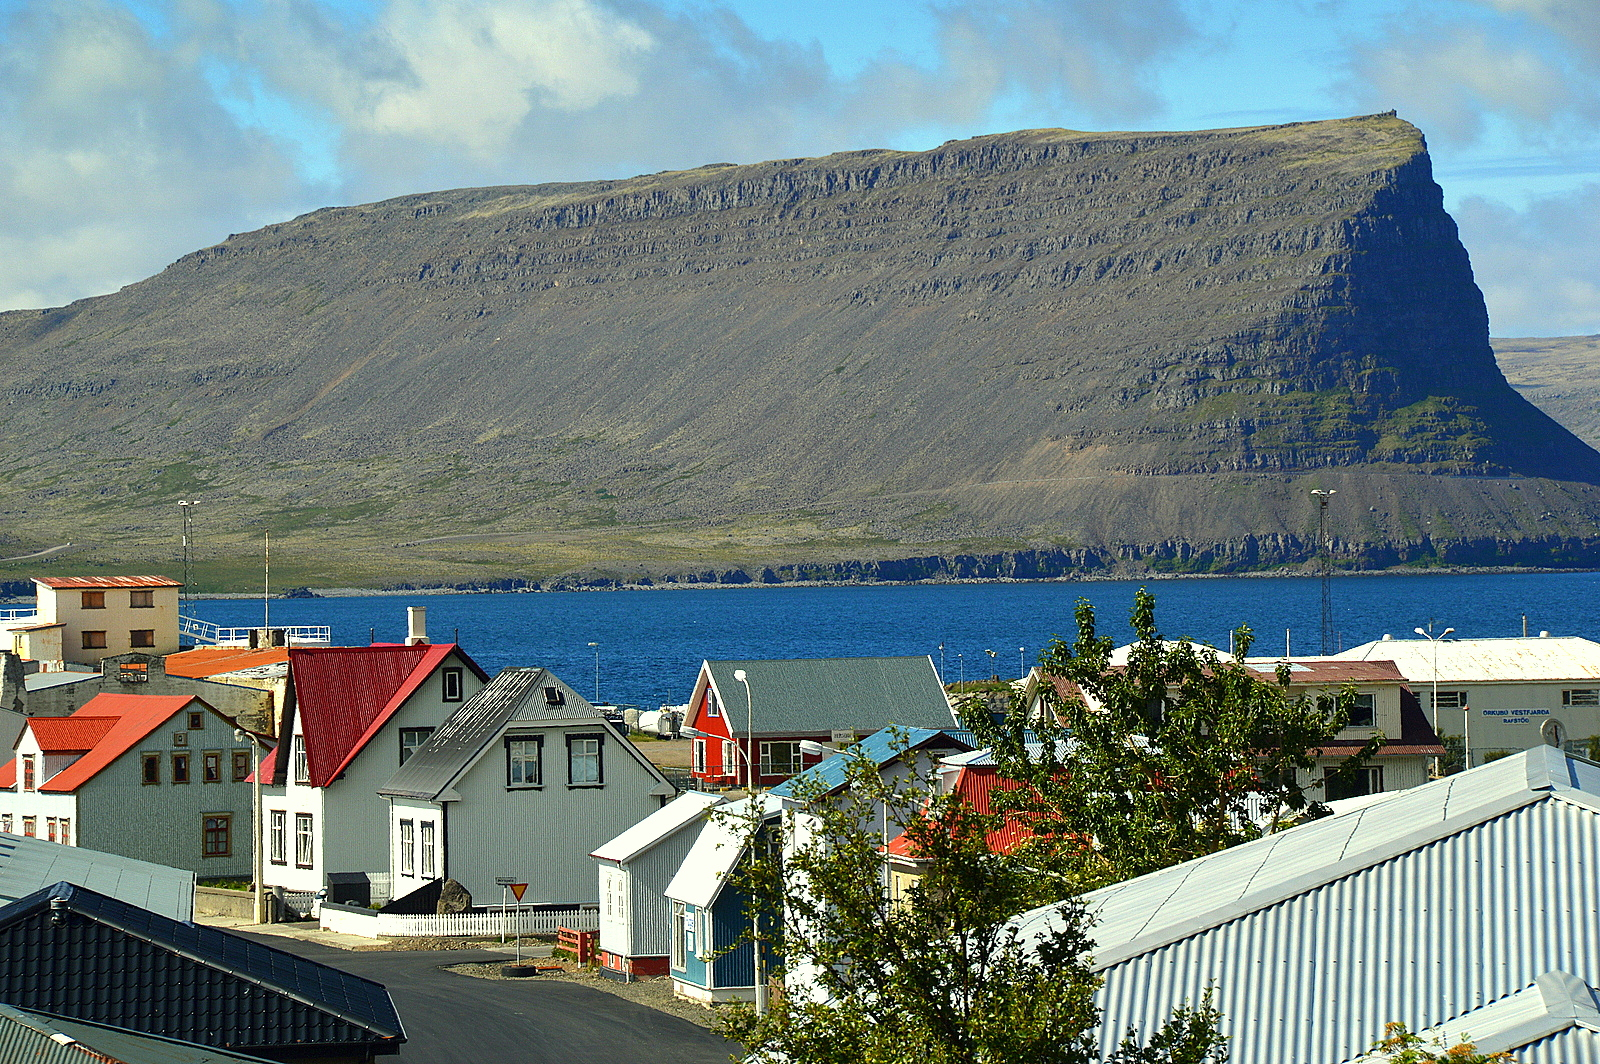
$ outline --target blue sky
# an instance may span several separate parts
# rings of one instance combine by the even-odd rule
[[[186,252],[310,209],[438,188],[621,176],[720,161],[738,162],[877,146],[919,150],[953,138],[1020,128],[1189,129],[1308,120],[1395,109],[1427,134],[1436,170],[1486,295],[1496,336],[1600,334],[1600,3],[1595,0],[870,0],[781,3],[636,0],[0,0],[0,309],[54,305],[108,291],[154,273]]]

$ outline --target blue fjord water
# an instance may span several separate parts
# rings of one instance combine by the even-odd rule
[[[1030,583],[812,587],[752,586],[706,589],[352,597],[271,601],[273,625],[329,625],[338,646],[403,640],[407,605],[426,605],[429,634],[434,641],[456,640],[491,674],[508,665],[545,665],[587,695],[595,693],[595,657],[589,643],[599,643],[600,695],[606,700],[653,706],[688,700],[700,660],[926,654],[943,663],[946,679],[1019,675],[1019,656],[1031,664],[1048,639],[1074,634],[1073,609],[1080,596],[1096,605],[1102,632],[1122,641],[1131,635],[1126,618],[1139,582]],[[1399,639],[1433,620],[1436,632],[1452,626],[1459,637],[1519,636],[1526,614],[1529,634],[1600,636],[1595,607],[1600,573],[1349,575],[1331,581],[1336,639],[1346,647],[1391,633]],[[1227,648],[1231,629],[1243,622],[1255,630],[1257,654],[1282,653],[1288,628],[1292,652],[1306,654],[1320,651],[1320,582],[1314,577],[1164,579],[1146,584],[1156,595],[1160,628],[1167,637],[1189,636]],[[200,600],[193,613],[222,626],[260,625],[264,614],[260,600]]]

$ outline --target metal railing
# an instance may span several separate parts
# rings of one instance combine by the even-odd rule
[[[196,641],[220,646],[239,647],[249,647],[252,633],[261,631],[259,627],[221,627],[197,618],[179,615],[179,633]],[[273,626],[271,631],[281,631],[289,645],[331,645],[331,626]]]
[[[38,619],[37,607],[23,607],[21,608],[14,608],[0,609],[0,622],[9,622]]]

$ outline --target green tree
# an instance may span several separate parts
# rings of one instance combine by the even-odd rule
[[[986,840],[1000,818],[978,813],[912,770],[892,783],[865,758],[851,762],[843,793],[802,792],[786,820],[787,847],[752,845],[741,875],[773,952],[783,959],[785,993],[775,995],[764,1017],[741,1005],[724,1014],[723,1031],[761,1059],[850,1064],[1082,1064],[1099,1059],[1099,1016],[1092,997],[1100,982],[1087,961],[1091,946],[1082,907],[1068,903],[1050,933],[1025,942],[1011,920],[1030,909],[1061,900],[1060,884],[1029,862],[991,851]],[[1209,1000],[1181,1010],[1145,1043],[1129,1031],[1113,1059],[1122,1064],[1222,1064],[1227,1056]],[[915,886],[891,898],[882,846],[900,834],[925,871]]]
[[[1098,633],[1093,605],[1081,599],[1076,609],[1077,637],[1071,644],[1057,639],[1041,654],[1043,714],[1030,715],[1018,701],[999,724],[986,712],[967,713],[967,722],[994,751],[1003,773],[1025,785],[1004,797],[1013,810],[1027,818],[1035,833],[1033,859],[1084,890],[1129,878],[1245,842],[1275,828],[1325,811],[1317,800],[1322,780],[1303,782],[1315,766],[1315,753],[1343,729],[1354,690],[1318,699],[1289,695],[1289,671],[1284,665],[1270,678],[1208,647],[1160,638],[1153,595],[1141,588],[1129,618],[1137,638],[1123,662],[1113,663],[1115,643]],[[1381,734],[1338,765],[1332,775],[1348,779],[1384,742]],[[1234,653],[1242,660],[1253,642],[1249,627],[1234,632]],[[1057,677],[1071,682],[1062,694],[1051,681]]]
[[[1415,1032],[1411,1032],[1405,1023],[1393,1022],[1386,1025],[1384,1037],[1375,1042],[1364,1060],[1377,1064],[1512,1064],[1513,1058],[1507,1051],[1480,1055],[1475,1044],[1465,1041],[1447,1047],[1437,1038],[1431,1043]]]

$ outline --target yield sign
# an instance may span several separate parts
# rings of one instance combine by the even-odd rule
[[[511,883],[509,886],[516,899],[520,902],[528,885],[527,883]]]

